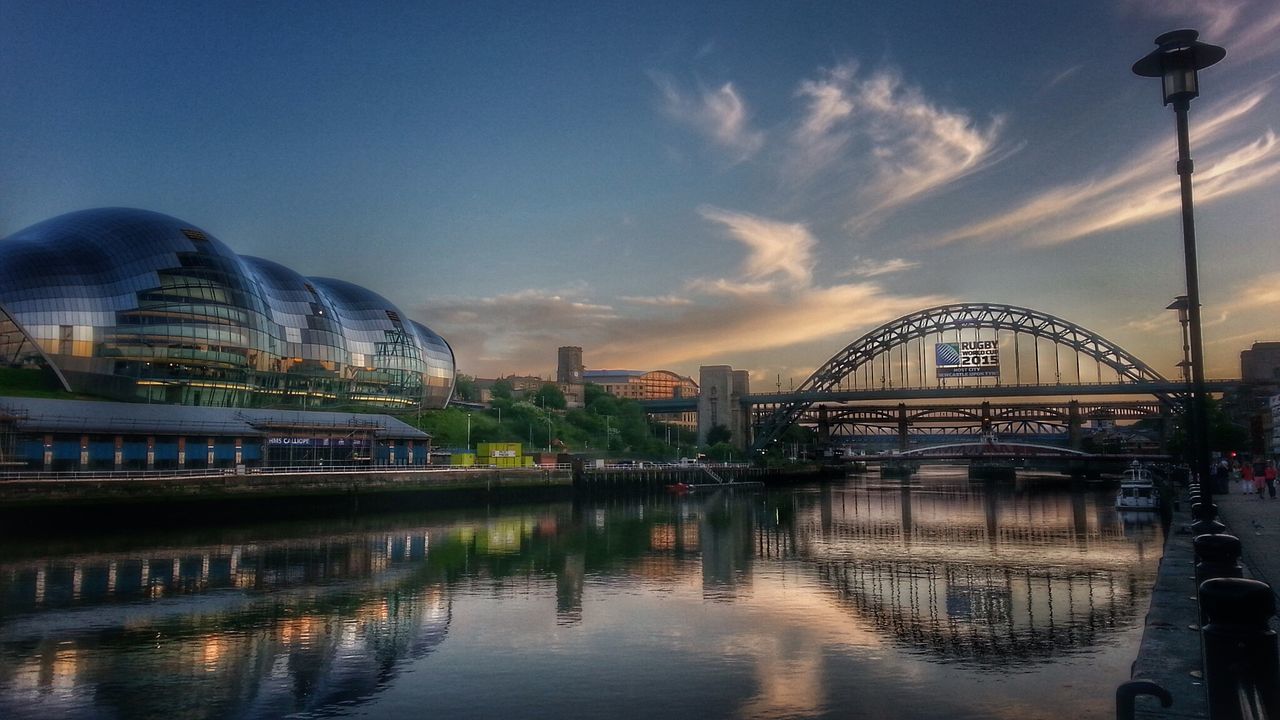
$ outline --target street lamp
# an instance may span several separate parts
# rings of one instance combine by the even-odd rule
[[[1194,387],[1191,382],[1190,340],[1188,335],[1189,313],[1189,303],[1186,295],[1178,295],[1166,309],[1177,311],[1182,333],[1182,359],[1177,365],[1184,383],[1189,386],[1188,398],[1194,397]],[[1187,408],[1186,419],[1186,437],[1189,445],[1185,450],[1187,459],[1191,465],[1195,466],[1197,462],[1197,456],[1195,450],[1198,435],[1195,429],[1195,414],[1191,408]]]
[[[549,454],[552,449],[552,422],[549,416],[546,420],[548,430],[547,451]]]
[[[1192,432],[1193,470],[1200,478],[1202,491],[1206,498],[1205,505],[1213,510],[1207,435],[1207,417],[1201,320],[1191,181],[1193,165],[1190,155],[1187,115],[1191,99],[1198,96],[1198,71],[1221,61],[1227,52],[1224,48],[1196,41],[1199,33],[1193,30],[1175,30],[1155,38],[1157,49],[1136,62],[1132,69],[1138,76],[1162,78],[1163,102],[1174,106],[1178,147],[1177,173],[1180,177],[1184,250],[1189,322],[1191,375],[1193,387],[1190,428]]]
[[[467,418],[467,451],[470,452],[471,444],[471,414],[469,411],[466,416]]]

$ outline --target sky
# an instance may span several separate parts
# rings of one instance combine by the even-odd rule
[[[1172,378],[1183,349],[1176,314],[1164,309],[1185,288],[1173,111],[1162,106],[1159,80],[1134,76],[1130,68],[1168,29],[1191,28],[1228,51],[1224,61],[1204,71],[1190,115],[1207,375],[1239,378],[1239,353],[1257,341],[1280,341],[1280,4],[1267,0],[803,2],[185,2],[0,1],[0,237],[65,212],[110,205],[152,209],[196,224],[242,254],[272,259],[310,276],[342,278],[375,290],[451,342],[460,372],[485,378],[514,373],[554,376],[557,346],[579,345],[588,369],[669,369],[696,377],[701,364],[750,369],[755,386],[796,383],[869,330],[913,311],[953,302],[1007,303],[1046,312],[1095,331]]]

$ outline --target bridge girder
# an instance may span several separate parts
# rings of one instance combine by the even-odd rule
[[[1166,378],[1136,357],[1101,336],[1073,323],[1033,309],[995,303],[965,303],[933,307],[904,316],[873,329],[837,353],[797,388],[797,394],[824,394],[837,390],[841,380],[877,358],[913,340],[954,330],[978,328],[1010,331],[1046,340],[1088,356],[1112,369],[1121,379],[1139,385],[1146,383],[1169,383]],[[802,399],[781,404],[757,425],[752,447],[758,449],[764,447],[800,418],[817,400]]]

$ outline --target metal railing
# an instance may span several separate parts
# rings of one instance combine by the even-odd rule
[[[501,468],[491,465],[456,466],[444,465],[428,465],[370,464],[363,463],[351,465],[337,464],[290,466],[203,468],[191,469],[43,471],[0,472],[0,484],[39,481],[82,482],[107,482],[111,481],[222,478],[247,475],[334,474],[436,473],[451,472],[485,472],[497,469],[566,471],[572,469],[571,464],[541,465],[513,468]]]

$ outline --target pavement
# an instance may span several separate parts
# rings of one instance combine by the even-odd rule
[[[1280,604],[1280,498],[1272,499],[1268,496],[1238,494],[1214,495],[1214,501],[1219,507],[1220,520],[1227,526],[1227,531],[1240,539],[1242,546],[1242,560],[1246,570],[1246,576],[1269,583],[1277,594],[1278,607]],[[1273,617],[1273,629],[1277,625]]]
[[[1191,518],[1184,498],[1173,514],[1147,617],[1139,654],[1133,665],[1131,677],[1155,681],[1170,692],[1174,701],[1170,708],[1161,708],[1154,698],[1141,695],[1135,704],[1136,717],[1143,720],[1209,718],[1203,680],[1200,634],[1194,572],[1193,534],[1190,530]],[[1213,496],[1219,508],[1219,520],[1227,526],[1227,531],[1241,539],[1244,576],[1271,584],[1280,607],[1280,500],[1237,493]],[[1280,620],[1272,617],[1271,628],[1280,631]]]

